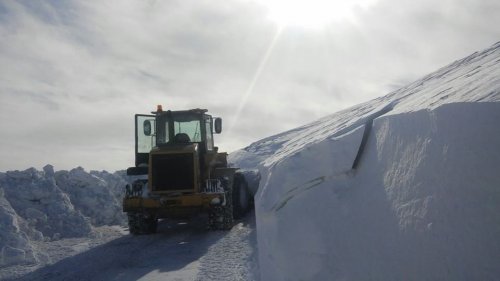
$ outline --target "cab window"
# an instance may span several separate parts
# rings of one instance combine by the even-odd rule
[[[213,150],[214,143],[213,145],[212,125],[212,118],[208,117],[205,119],[206,133],[206,142],[207,150],[211,151],[212,150]]]

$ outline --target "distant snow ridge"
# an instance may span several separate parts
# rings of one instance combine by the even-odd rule
[[[407,86],[388,95],[339,112],[302,127],[264,139],[230,155],[229,161],[246,169],[259,168],[262,178],[256,199],[257,234],[261,280],[499,280],[500,269],[500,128],[500,42],[492,47],[455,62]]]
[[[56,240],[69,237],[80,237],[90,235],[94,226],[121,224],[125,224],[125,217],[121,210],[121,199],[123,186],[127,183],[121,173],[114,175],[107,172],[95,172],[87,173],[81,168],[77,168],[70,171],[54,171],[52,166],[46,165],[41,172],[33,168],[23,171],[11,171],[4,173],[0,173],[0,227],[0,267],[22,263],[36,263],[38,258],[43,256],[43,252],[38,254],[29,241]],[[122,186],[122,190],[118,190],[118,186]],[[98,177],[102,175],[105,179]]]

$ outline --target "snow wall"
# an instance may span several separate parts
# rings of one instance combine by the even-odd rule
[[[71,237],[81,237],[93,235],[93,226],[125,224],[126,219],[121,207],[121,200],[126,182],[124,171],[113,173],[93,171],[88,173],[81,168],[77,168],[70,171],[54,171],[52,166],[48,165],[41,171],[32,168],[24,171],[11,171],[4,173],[0,173],[0,267],[21,264],[35,264],[46,259],[43,252],[38,251],[32,242],[37,241],[51,241]]]
[[[496,280],[500,275],[500,158],[500,130],[498,124],[500,117],[500,103],[447,104],[434,110],[395,115],[376,119],[358,170],[350,170],[361,137],[358,129],[340,139],[329,139],[307,148],[270,169],[266,184],[261,192],[257,206],[257,223],[261,271],[264,280]]]
[[[391,94],[337,113],[296,129],[264,139],[230,155],[230,163],[245,168],[259,168],[262,178],[256,198],[256,214],[261,280],[499,280],[500,276],[500,88],[500,43],[490,48],[453,63]]]

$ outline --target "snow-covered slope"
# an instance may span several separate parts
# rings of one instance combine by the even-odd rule
[[[93,234],[93,227],[102,225],[125,224],[125,217],[121,209],[121,197],[123,193],[123,187],[126,183],[122,173],[118,172],[114,174],[93,171],[89,174],[81,168],[77,168],[70,171],[54,171],[52,166],[48,165],[41,171],[32,168],[24,171],[12,171],[0,174],[0,267],[24,263],[35,264],[47,261],[43,251],[38,251],[32,242],[37,241],[51,241],[63,238],[88,236]]]
[[[339,112],[307,125],[257,142],[230,155],[230,161],[237,166],[260,169],[262,179],[256,199],[257,233],[259,248],[259,259],[262,280],[498,280],[500,273],[500,151],[500,47],[498,42],[492,47],[455,62],[407,86],[388,95]]]

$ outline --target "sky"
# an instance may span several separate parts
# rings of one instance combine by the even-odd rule
[[[223,133],[214,137],[220,150],[230,152],[244,147],[257,140],[303,125],[340,110],[387,94],[447,64],[500,41],[500,0],[445,0],[441,1],[379,0],[251,0],[169,0],[0,1],[0,171],[43,167],[50,163],[58,170],[81,166],[88,170],[122,170],[134,164],[134,114],[154,111],[159,103],[166,109],[177,110],[206,107],[212,115],[223,118]]]

